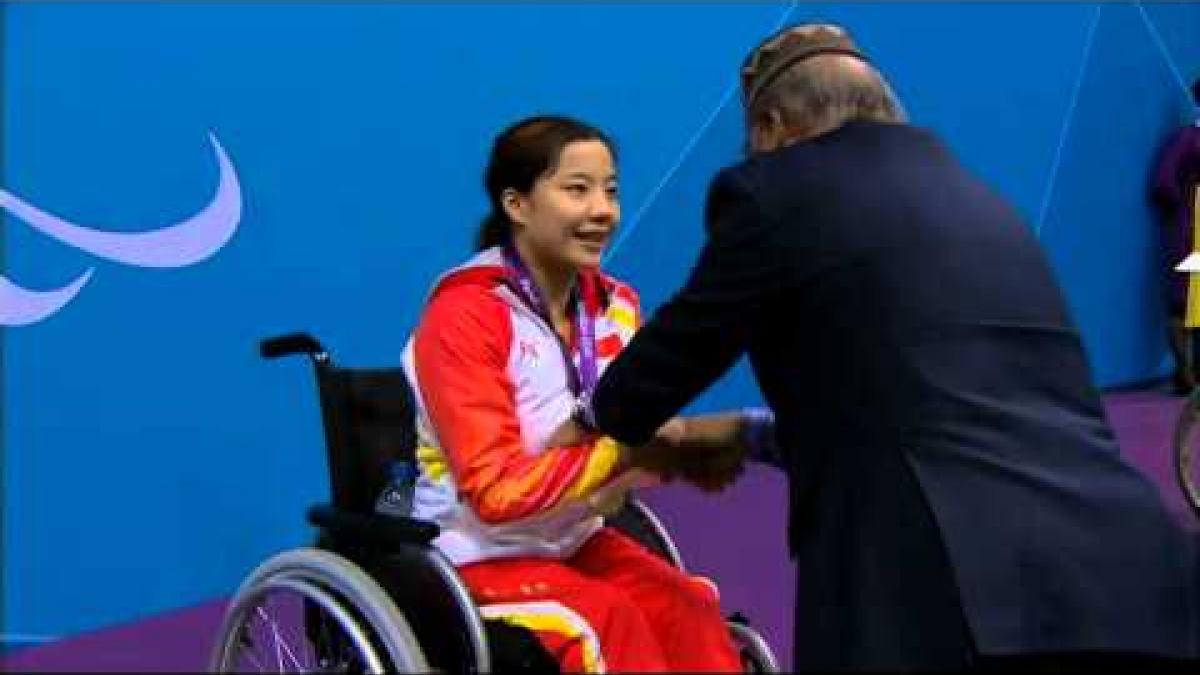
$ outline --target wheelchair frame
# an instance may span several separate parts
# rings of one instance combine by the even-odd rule
[[[1197,440],[1191,438],[1193,432],[1200,429],[1200,387],[1191,392],[1183,406],[1176,421],[1173,442],[1174,466],[1177,480],[1185,499],[1195,515],[1200,519],[1200,487],[1195,480],[1196,450]]]
[[[333,504],[309,507],[306,518],[320,531],[316,546],[281,552],[261,564],[243,580],[225,612],[210,658],[211,672],[229,672],[237,663],[238,649],[253,640],[248,628],[263,611],[258,604],[273,591],[288,591],[302,597],[306,635],[314,640],[318,670],[361,669],[366,672],[426,672],[437,666],[466,672],[489,673],[494,663],[486,623],[452,564],[431,544],[439,529],[431,522],[374,513],[374,497],[382,491],[388,474],[382,463],[400,459],[416,460],[413,394],[401,369],[349,369],[335,366],[327,350],[312,335],[299,333],[263,340],[259,352],[266,359],[305,354],[314,365],[320,397]],[[643,503],[631,496],[624,507],[605,523],[623,531],[681,570],[685,568],[680,554],[659,518]],[[737,613],[726,622],[749,672],[779,672],[776,659],[767,642]],[[347,636],[342,641],[320,642],[329,623],[321,623],[315,640],[309,610],[322,610]],[[289,665],[304,669],[298,657],[275,645],[279,668]],[[457,631],[445,630],[447,621],[458,620]],[[370,399],[382,390],[392,397]],[[355,408],[346,420],[345,404]]]

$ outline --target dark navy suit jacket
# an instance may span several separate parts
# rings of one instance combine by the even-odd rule
[[[1018,213],[968,173],[932,135],[912,126],[853,122],[831,133],[747,160],[718,174],[707,199],[707,242],[685,286],[656,312],[604,375],[592,400],[599,429],[626,443],[639,443],[747,352],[759,386],[777,417],[777,436],[791,484],[790,543],[799,568],[795,650],[797,666],[889,668],[952,666],[973,655],[1104,649],[1193,657],[1197,641],[1195,564],[1191,545],[1165,511],[1153,485],[1121,458],[1092,379],[1081,340],[1039,244]]]

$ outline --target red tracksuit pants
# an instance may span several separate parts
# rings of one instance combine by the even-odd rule
[[[613,528],[603,528],[569,559],[517,558],[484,561],[463,566],[458,569],[485,618],[500,618],[531,629],[567,672],[738,672],[743,669],[720,610],[717,593],[709,581],[685,574]]]

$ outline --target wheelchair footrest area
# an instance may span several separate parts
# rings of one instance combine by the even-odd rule
[[[427,545],[439,534],[439,528],[435,523],[403,517],[356,513],[337,509],[327,504],[318,504],[309,508],[307,514],[308,521],[315,526],[322,529],[339,538],[347,538],[365,545],[375,545],[385,548],[391,545]]]

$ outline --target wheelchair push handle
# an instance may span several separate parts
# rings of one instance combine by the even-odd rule
[[[265,339],[260,342],[259,348],[260,354],[263,358],[272,359],[299,354],[309,355],[314,361],[321,362],[328,360],[328,354],[324,347],[318,340],[308,333],[298,332]]]

